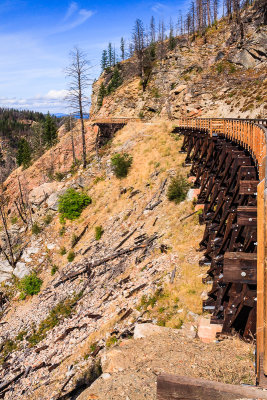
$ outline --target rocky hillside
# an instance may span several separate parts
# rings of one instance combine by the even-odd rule
[[[255,6],[245,10],[241,16],[241,24],[237,24],[234,20],[221,19],[218,24],[206,29],[204,34],[195,38],[184,36],[178,37],[176,48],[172,51],[167,51],[166,55],[162,60],[156,59],[147,75],[148,82],[145,91],[140,83],[140,78],[136,72],[136,65],[137,61],[134,57],[119,64],[119,69],[123,79],[123,84],[112,94],[105,97],[101,108],[98,104],[99,89],[103,82],[106,87],[112,76],[110,72],[102,74],[99,80],[94,84],[91,115],[105,117],[109,116],[126,117],[143,117],[147,119],[156,119],[160,117],[174,118],[184,116],[251,118],[267,118],[266,99],[267,36],[266,17],[266,4],[258,1]]]
[[[194,209],[194,191],[190,190],[187,198],[178,205],[168,200],[166,194],[171,178],[178,172],[185,176],[190,169],[182,166],[186,155],[179,153],[182,139],[172,134],[172,122],[129,124],[116,134],[115,138],[100,150],[98,158],[95,153],[92,127],[88,124],[89,165],[86,170],[74,169],[64,160],[71,134],[60,133],[60,142],[27,170],[14,172],[7,181],[5,195],[14,200],[17,181],[28,181],[27,192],[31,206],[34,229],[27,228],[10,202],[8,226],[18,260],[14,271],[1,254],[0,273],[2,283],[0,328],[1,332],[0,372],[1,376],[0,394],[3,399],[74,399],[93,382],[92,391],[81,395],[80,399],[155,399],[155,382],[157,374],[164,371],[204,377],[226,382],[254,383],[253,358],[253,346],[237,341],[233,352],[232,340],[217,343],[205,344],[196,339],[196,329],[202,312],[201,301],[206,295],[209,286],[201,284],[204,273],[198,265],[201,254],[196,250],[204,229],[198,223],[197,214],[185,219]],[[70,188],[91,196],[92,201],[77,220],[60,223],[57,198]],[[111,155],[123,152],[130,154],[133,161],[127,177],[120,179],[116,178],[111,167]],[[44,167],[56,153],[55,170],[63,174],[61,182],[51,181],[51,175],[44,174]],[[22,285],[24,276],[31,276],[39,288],[31,296]],[[231,370],[220,353],[231,347]],[[140,336],[140,328],[145,323],[153,323],[151,330]],[[174,347],[175,342],[178,346],[175,352],[165,351]],[[2,248],[6,246],[4,234],[2,236]],[[180,353],[181,369],[176,365]],[[212,356],[216,358],[216,366],[211,363]],[[195,360],[186,367],[193,354]],[[205,351],[206,362],[202,363]],[[130,365],[124,362],[132,359]]]

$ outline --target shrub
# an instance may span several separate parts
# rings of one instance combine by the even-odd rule
[[[67,259],[70,263],[71,262],[74,260],[75,256],[74,250],[73,252],[72,249],[68,254]]]
[[[77,244],[79,237],[75,234],[72,235],[71,243],[71,247],[73,247]]]
[[[33,332],[27,339],[31,346],[34,346],[46,337],[48,331],[52,329],[60,323],[64,319],[71,315],[76,305],[77,301],[80,297],[80,294],[59,303],[52,309],[47,317],[39,324],[38,329]]]
[[[224,70],[224,65],[222,63],[218,63],[216,66],[217,71],[218,73],[222,73]]]
[[[173,178],[172,179],[170,184],[168,188],[167,194],[168,200],[173,201],[177,204],[184,200],[185,200],[186,197],[190,186],[186,179],[182,176],[178,174],[177,175],[177,176]]]
[[[111,159],[111,160],[113,171],[116,177],[120,179],[126,177],[130,168],[132,164],[132,158],[129,154],[125,153],[121,154],[117,153]]]
[[[45,225],[49,225],[52,221],[53,217],[51,214],[47,214],[44,218],[44,221]]]
[[[55,274],[58,270],[58,266],[57,265],[53,265],[51,269],[51,274],[52,276],[55,275]]]
[[[35,222],[32,226],[32,232],[34,235],[38,235],[41,231],[42,230],[40,226],[39,226],[37,222]]]
[[[144,117],[144,112],[142,111],[140,111],[138,115],[140,119],[143,119]]]
[[[59,201],[59,207],[58,209],[62,219],[66,219],[73,220],[77,219],[81,214],[84,208],[86,208],[92,201],[90,197],[86,194],[84,193],[80,193],[72,188],[69,188],[64,195],[60,196]]]
[[[64,225],[59,231],[59,235],[61,236],[65,236],[64,235],[66,231],[66,229]]]
[[[103,226],[96,226],[95,229],[95,238],[96,240],[100,240],[104,232],[104,231],[102,227]]]
[[[11,219],[11,224],[16,224],[18,220],[19,219],[15,216],[12,216]]]
[[[108,348],[117,343],[118,339],[117,340],[116,336],[111,336],[107,339],[106,343],[106,347],[108,347]]]
[[[55,176],[55,180],[58,181],[62,181],[64,179],[65,175],[65,174],[60,172],[56,172],[54,178]]]
[[[21,280],[19,284],[19,287],[22,292],[22,295],[27,296],[25,295],[29,295],[33,296],[34,294],[38,294],[43,283],[41,279],[37,277],[38,276],[34,273],[31,274],[26,276],[22,279]]]
[[[60,249],[60,255],[62,255],[62,256],[66,254],[66,252],[67,252],[65,247],[63,245]]]

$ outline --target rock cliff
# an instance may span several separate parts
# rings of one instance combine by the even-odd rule
[[[240,25],[225,18],[221,19],[218,24],[208,28],[203,36],[196,36],[195,40],[184,35],[178,38],[176,48],[172,51],[167,50],[164,59],[155,59],[147,77],[148,82],[144,91],[135,68],[137,61],[134,57],[119,64],[119,69],[123,78],[123,84],[113,93],[104,98],[103,105],[99,108],[97,100],[101,83],[107,85],[112,76],[111,72],[103,73],[93,87],[92,106],[91,113],[93,117],[121,116],[128,117],[143,117],[147,119],[156,119],[162,117],[174,118],[184,116],[246,118],[266,118],[267,113],[266,104],[267,31],[265,17],[264,2],[261,7],[257,4],[257,8],[252,7],[242,12]]]

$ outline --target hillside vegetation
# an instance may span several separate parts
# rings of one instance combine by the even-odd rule
[[[147,119],[191,117],[266,118],[266,94],[267,32],[265,16],[266,12],[264,2],[259,1],[241,11],[238,22],[235,16],[222,18],[211,26],[207,27],[200,32],[185,34],[175,37],[175,45],[170,50],[170,39],[153,43],[154,49],[153,58],[148,57],[151,47],[144,48],[144,59],[145,67],[143,75],[140,75],[138,66],[140,62],[136,54],[130,58],[119,63],[114,67],[110,67],[103,72],[100,78],[93,86],[92,106],[91,115],[95,117],[121,116],[128,117],[139,117]],[[114,88],[113,79],[119,72],[120,80],[113,91],[107,90],[111,83]]]

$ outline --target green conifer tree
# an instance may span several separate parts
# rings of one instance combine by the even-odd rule
[[[97,100],[99,108],[102,106],[104,97],[105,97],[106,93],[106,89],[103,82],[102,82],[100,86],[99,92],[98,95],[98,100]]]
[[[103,50],[102,55],[101,64],[102,72],[106,70],[108,66],[108,55],[107,50]]]
[[[56,125],[54,120],[51,116],[49,112],[47,114],[44,126],[44,134],[43,132],[44,143],[49,147],[51,147],[57,140],[57,130]]]
[[[109,84],[107,88],[107,93],[109,94],[116,90],[122,83],[123,81],[118,68],[117,65],[114,69],[113,75],[111,80],[110,80]]]
[[[28,168],[30,166],[31,160],[31,153],[32,151],[30,146],[28,142],[25,138],[20,139],[20,140],[18,144],[17,161],[18,165],[21,166],[21,164],[24,168]]]

